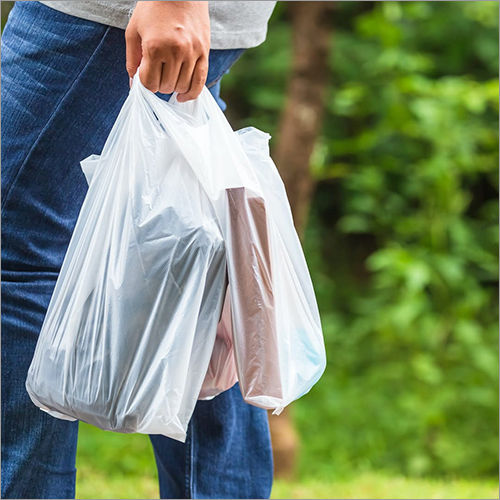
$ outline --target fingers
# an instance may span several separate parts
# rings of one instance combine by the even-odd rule
[[[175,91],[184,96],[186,100],[196,97],[200,92],[205,81],[210,45],[210,23],[208,1],[192,2],[143,1],[137,1],[126,31],[127,53],[127,70],[132,77],[140,64],[140,78],[145,87],[154,92],[171,93]]]
[[[180,59],[171,58],[170,60],[163,63],[159,90],[161,93],[168,94],[172,93],[176,90],[176,86],[179,76],[181,70],[182,62]]]
[[[141,62],[142,54],[141,39],[136,30],[135,30],[131,26],[129,30],[128,28],[125,33],[126,43],[126,69],[131,79],[134,76]]]
[[[140,78],[143,85],[152,92],[161,92],[167,94],[178,91],[180,103],[194,98],[200,94],[207,77],[208,69],[208,57],[204,54],[200,56],[200,52],[189,46],[183,47],[179,40],[175,43],[167,43],[160,39],[143,40],[131,24],[126,31],[126,48],[127,72],[132,78],[140,65]]]
[[[190,90],[193,75],[196,63],[196,59],[193,58],[188,60],[183,61],[178,77],[177,82],[174,90],[180,94],[184,94]]]
[[[149,41],[142,41],[142,53],[143,57],[141,62],[140,79],[143,85],[152,92],[158,92],[160,88],[163,62],[163,49],[161,42]]]
[[[188,91],[183,93],[179,93],[177,98],[179,102],[185,102],[189,100],[197,98],[201,92],[205,84],[208,72],[208,62],[206,57],[202,55],[197,61],[196,65],[192,74],[191,83]]]

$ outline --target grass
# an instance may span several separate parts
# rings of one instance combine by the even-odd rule
[[[276,482],[273,489],[272,497],[296,499],[307,498],[378,499],[455,499],[498,498],[498,484],[493,480],[489,481],[453,480],[437,480],[396,477],[388,477],[384,475],[373,473],[367,473],[358,477],[335,481],[326,481],[308,480],[298,483]]]
[[[124,434],[102,431],[86,424],[80,423],[79,428],[79,437],[77,457],[77,475],[76,498],[87,499],[119,499],[139,498],[144,499],[159,498],[156,468],[151,444],[147,436],[136,434]]]
[[[141,435],[125,435],[102,431],[81,423],[77,460],[77,499],[149,499],[158,498],[157,474],[152,450],[148,437]],[[359,476],[346,479],[306,479],[302,481],[275,481],[272,498],[337,498],[352,499],[392,498],[397,499],[498,498],[498,480],[441,480],[392,477],[376,473],[365,473]]]

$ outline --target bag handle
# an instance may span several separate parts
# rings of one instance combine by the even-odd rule
[[[180,119],[186,124],[196,128],[206,125],[212,114],[218,112],[222,114],[222,112],[208,89],[204,87],[201,93],[196,99],[185,102],[179,102],[177,99],[178,92],[174,92],[168,101],[162,99],[145,87],[140,79],[140,66],[133,78],[131,93],[136,93],[148,104],[148,108],[153,112],[155,119],[159,121],[165,129],[170,128],[165,125],[160,117],[162,110],[166,110],[173,119]]]

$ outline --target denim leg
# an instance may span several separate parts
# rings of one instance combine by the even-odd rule
[[[150,437],[154,448],[160,479],[160,498],[268,498],[271,491],[273,476],[273,466],[267,412],[261,409],[247,404],[243,401],[238,384],[210,401],[198,401],[189,425],[186,443],[182,444],[166,437],[155,435]]]
[[[75,458],[77,441],[78,423],[58,420],[41,411],[32,404],[26,393],[24,382],[36,341],[50,297],[54,282],[54,278],[39,276],[37,278],[26,276],[24,282],[19,274],[16,281],[4,281],[2,285],[2,480],[2,498],[74,498],[75,470]]]
[[[25,391],[24,382],[41,326],[87,187],[79,162],[91,154],[100,152],[116,117],[128,93],[128,76],[124,69],[124,31],[66,15],[36,2],[19,2],[14,6],[2,38],[2,361],[2,498],[70,498],[74,497],[77,424],[52,418],[34,406]],[[210,51],[209,82],[217,82],[242,51]],[[195,432],[197,445],[193,444],[194,454],[206,455],[211,437]],[[160,483],[167,484],[166,476],[179,474],[184,481],[185,474],[178,471],[175,463],[170,463],[167,472],[160,471]],[[249,425],[248,432],[260,432],[248,419],[242,419],[240,425]],[[211,92],[217,94],[218,85],[213,85]],[[241,403],[227,401],[225,407]],[[162,455],[159,462],[168,463]],[[185,450],[186,446],[179,443],[179,448]],[[259,441],[254,436],[248,441]]]
[[[128,75],[111,83],[92,70],[95,64],[102,68],[108,65],[112,55],[107,48],[114,37],[121,39],[119,31],[64,15],[35,2],[15,4],[2,37],[2,353],[2,498],[73,498],[75,490],[75,460],[78,424],[53,418],[33,405],[24,387],[27,372],[50,298],[87,187],[79,165],[81,159],[101,148],[117,113],[128,89]],[[114,86],[119,92],[105,90]]]

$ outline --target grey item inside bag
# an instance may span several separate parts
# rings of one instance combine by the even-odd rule
[[[264,395],[278,398],[282,398],[282,392],[273,290],[273,278],[271,264],[271,251],[268,230],[268,223],[264,199],[243,187],[227,189],[228,214],[231,236],[230,252],[233,265],[230,270],[231,304],[233,311],[233,330],[239,333],[235,338],[236,354],[241,389],[245,398]]]
[[[43,354],[51,359],[51,363],[44,363],[45,378],[31,377],[30,381],[52,380],[51,385],[28,388],[42,408],[60,418],[73,417],[107,430],[131,433],[145,423],[140,421],[152,406],[164,405],[166,420],[176,415],[175,407],[179,405],[183,394],[164,392],[165,379],[170,379],[169,386],[176,387],[175,378],[181,379],[181,386],[186,383],[185,376],[170,368],[169,358],[188,357],[208,339],[205,333],[215,330],[222,306],[226,285],[226,267],[224,243],[218,234],[213,234],[206,228],[189,223],[178,215],[175,209],[170,207],[157,216],[135,227],[136,235],[123,235],[127,248],[119,281],[114,268],[116,260],[109,255],[104,260],[108,277],[88,294],[78,315],[79,321],[72,333],[73,341],[64,348],[60,345]],[[202,289],[201,307],[197,318],[181,317],[176,313],[190,297],[182,290],[191,286]],[[189,328],[194,322],[199,333],[191,345],[184,346],[184,353],[170,342],[169,330]],[[119,296],[121,300],[99,307],[108,295],[107,288],[113,288],[113,296]],[[115,331],[120,331],[120,337],[110,334],[111,325]],[[204,373],[207,366],[191,367]],[[61,381],[58,390],[54,390],[55,380]],[[180,424],[178,439],[183,439]],[[61,380],[60,374],[66,374],[66,380]]]

